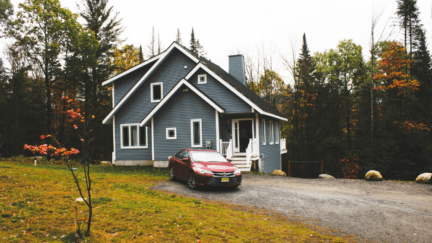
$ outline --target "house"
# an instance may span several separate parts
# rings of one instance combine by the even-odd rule
[[[114,141],[113,164],[120,165],[144,165],[153,163],[157,167],[167,166],[169,157],[184,148],[208,149],[217,150],[232,161],[240,170],[247,171],[258,166],[260,172],[269,173],[276,169],[281,169],[281,153],[286,152],[285,140],[280,138],[280,121],[288,121],[279,111],[270,105],[245,86],[244,60],[242,55],[229,56],[229,73],[207,59],[198,56],[175,41],[162,53],[102,83],[112,86],[113,108],[103,121],[104,124],[112,124]]]

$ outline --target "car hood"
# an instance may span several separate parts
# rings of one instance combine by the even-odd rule
[[[209,170],[215,172],[232,172],[236,170],[237,168],[236,166],[229,162],[194,162],[194,165],[199,168],[202,169]]]

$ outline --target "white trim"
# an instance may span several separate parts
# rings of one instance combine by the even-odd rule
[[[200,84],[206,84],[207,82],[207,74],[199,74],[198,77],[197,83]],[[204,81],[202,82],[200,82],[200,78],[203,77],[204,77]]]
[[[144,128],[140,127],[139,123],[131,123],[129,124],[120,124],[120,148],[123,149],[137,149],[148,148],[148,132],[147,127]],[[137,146],[132,146],[131,126],[132,127],[136,126],[137,132],[136,136],[137,140]],[[128,127],[128,131],[129,145],[127,146],[126,147],[123,143],[123,129],[124,127]],[[141,140],[140,133],[140,129],[146,129],[146,135],[145,139],[146,145],[142,146],[140,144]]]
[[[251,112],[254,113],[255,113],[255,111],[253,107],[251,107]]]
[[[151,119],[151,135],[152,151],[152,159],[154,162],[154,127],[153,116]]]
[[[192,119],[190,120],[191,122],[191,147],[202,147],[202,119]],[[195,122],[199,122],[200,126],[200,144],[198,145],[194,145],[193,140],[194,136],[193,131],[193,123]]]
[[[116,107],[115,106],[115,95],[114,91],[115,87],[114,89],[114,84],[113,82],[112,89],[112,108]]]
[[[275,123],[275,144],[279,144],[280,136],[280,123],[276,122]]]
[[[272,145],[274,144],[274,122],[271,120],[269,120],[269,134],[270,132],[269,136],[270,134],[269,139],[269,144]]]
[[[259,130],[259,117],[258,113],[254,113],[256,114],[255,120],[256,118],[256,140],[259,146],[259,140],[260,142],[259,137],[259,133],[260,135]],[[258,145],[258,155],[260,151],[259,150],[260,145],[259,147]]]
[[[264,118],[263,121],[263,145],[266,145],[266,122]]]
[[[215,110],[216,122],[216,147],[218,152],[220,152],[220,143],[219,139],[220,141],[219,128],[219,114],[217,110]]]
[[[116,142],[115,135],[115,114],[113,117],[113,149],[112,164],[115,164],[116,156],[116,144],[115,140]]]
[[[102,86],[104,86],[116,80],[121,77],[125,76],[125,75],[134,71],[137,69],[138,69],[160,58],[164,53],[162,53],[158,55],[134,67],[113,77],[103,82],[102,81]]]
[[[155,83],[150,83],[150,101],[153,102],[160,102],[163,98],[163,83],[161,82],[153,82]],[[154,100],[153,86],[157,86],[155,85],[160,85],[160,89],[161,95],[160,93],[161,98],[156,100],[155,98]]]
[[[128,99],[140,86],[152,73],[168,55],[175,47],[198,64],[199,60],[188,52],[184,50],[181,46],[174,42],[166,51],[161,54],[159,59],[158,60],[145,74],[128,92],[120,101],[116,106],[105,118],[102,123],[106,124],[113,115]]]
[[[282,117],[266,112],[259,108],[256,104],[251,101],[225,81],[207,67],[202,63],[198,63],[186,76],[185,79],[188,80],[200,69],[198,68],[201,68],[211,75],[220,82],[227,88],[237,95],[238,96],[244,101],[261,114],[269,116],[280,119],[281,120],[288,121],[288,119],[283,117]]]
[[[177,136],[176,127],[172,127],[170,128],[166,128],[166,139],[169,140],[173,140],[177,139]],[[174,131],[174,137],[170,137],[169,135],[169,131]]]
[[[174,94],[182,85],[186,85],[188,88],[194,92],[204,100],[215,109],[221,113],[224,113],[224,110],[212,101],[187,81],[183,79],[182,79],[156,106],[155,107],[141,122],[140,124],[141,126],[148,122],[148,121]]]

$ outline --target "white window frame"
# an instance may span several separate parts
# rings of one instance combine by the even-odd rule
[[[266,122],[264,118],[263,121],[263,145],[266,145]]]
[[[120,148],[123,149],[139,149],[148,148],[148,127],[146,126],[144,127],[140,127],[139,123],[133,123],[131,124],[120,124]],[[137,135],[138,145],[136,146],[134,146],[130,145],[132,144],[131,138],[132,140],[131,133],[131,127],[132,127],[135,126],[137,127]],[[129,146],[124,146],[123,141],[124,141],[123,136],[123,127],[128,127],[129,142]],[[140,136],[140,129],[142,129],[145,128],[146,133],[145,142],[146,140],[146,145],[144,146],[140,146],[141,139]]]
[[[275,127],[276,131],[275,132],[276,138],[275,143],[278,144],[279,144],[280,138],[280,123],[276,122]]]
[[[191,147],[202,147],[202,119],[191,119]],[[198,145],[194,145],[193,140],[194,136],[193,131],[193,126],[194,122],[199,122],[200,126],[199,125],[200,133],[200,144]]]
[[[271,119],[269,122],[269,134],[270,132],[269,137],[269,144],[272,145],[274,144],[274,123]]]
[[[176,127],[172,127],[170,128],[166,128],[166,139],[169,140],[173,140],[177,139],[177,136]],[[174,131],[174,137],[169,137],[169,131]]]
[[[207,74],[199,74],[198,77],[198,84],[206,84],[207,82]],[[202,77],[204,77],[204,81],[201,82],[200,79]]]
[[[161,82],[154,82],[156,83],[151,83],[150,85],[151,101],[152,102],[160,102],[163,98],[163,83]],[[161,89],[161,98],[157,100],[154,99],[153,86],[155,86],[156,85],[160,85]]]

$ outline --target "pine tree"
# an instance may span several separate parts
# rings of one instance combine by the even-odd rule
[[[140,45],[139,52],[139,61],[140,63],[144,61],[144,57],[142,49],[142,45]]]
[[[416,5],[416,0],[398,0],[397,13],[400,19],[400,25],[404,32],[404,45],[409,51],[410,55],[410,59],[412,60],[413,46],[413,38],[416,33],[416,29],[419,23],[419,11]],[[409,38],[409,44],[407,42]]]
[[[177,29],[176,40],[175,40],[178,44],[182,44],[180,31],[178,27]]]
[[[190,44],[190,48],[194,53],[198,54],[197,45],[195,38],[194,31],[193,27],[192,29],[191,36]]]

